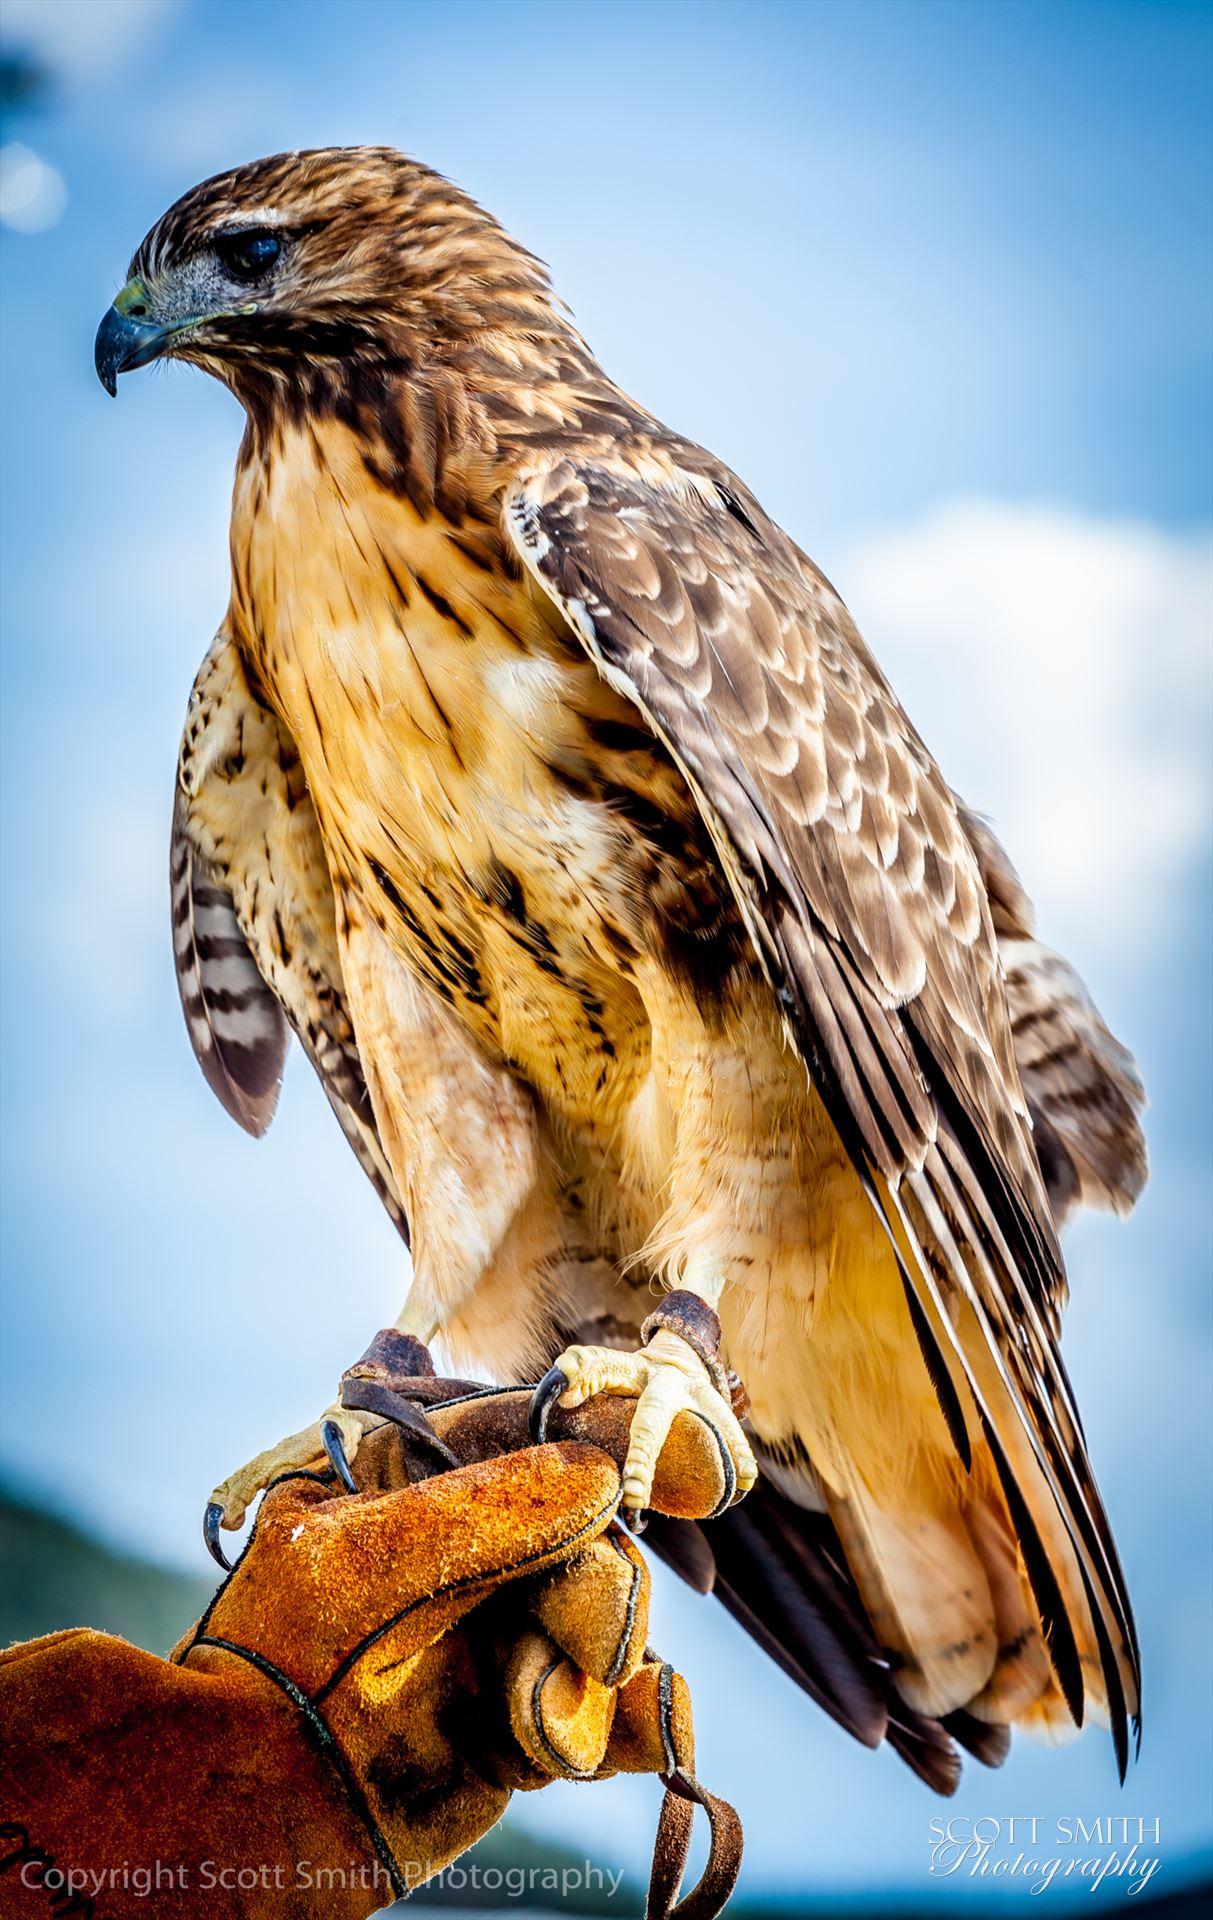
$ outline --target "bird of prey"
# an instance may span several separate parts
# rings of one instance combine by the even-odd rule
[[[206,369],[246,410],[231,517],[231,605],[193,689],[179,766],[172,844],[173,940],[189,1034],[211,1086],[252,1134],[270,1123],[289,1030],[302,1041],[353,1148],[412,1249],[412,1281],[398,1327],[510,1382],[550,1375],[567,1405],[607,1390],[636,1397],[622,1506],[639,1517],[671,1419],[687,1407],[713,1424],[739,1504],[705,1525],[654,1521],[659,1550],[724,1602],[798,1681],[861,1740],[888,1739],[937,1787],[955,1784],[955,1737],[987,1762],[1001,1758],[1013,1723],[1056,1736],[1092,1716],[1110,1723],[1122,1775],[1139,1703],[1139,1656],[1125,1584],[1058,1346],[1066,1283],[1056,1228],[1078,1201],[1127,1209],[1145,1179],[1138,1076],[1066,963],[1034,940],[1031,907],[993,834],[951,791],[833,588],[732,472],[635,403],[602,372],[535,259],[463,192],[394,149],[288,153],[221,174],[184,195],[149,232],[97,337],[101,380],[165,356]],[[319,1453],[322,1434],[353,1453],[368,1418],[337,1407],[221,1484],[212,1509],[231,1527],[272,1474]]]

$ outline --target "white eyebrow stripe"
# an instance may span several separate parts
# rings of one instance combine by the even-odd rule
[[[206,237],[210,238],[226,232],[237,232],[257,227],[266,228],[285,224],[286,216],[279,207],[267,206],[244,209],[215,224],[206,230]]]

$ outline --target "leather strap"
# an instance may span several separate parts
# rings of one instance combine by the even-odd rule
[[[666,1790],[656,1832],[645,1920],[716,1920],[731,1896],[739,1876],[743,1847],[741,1818],[729,1803],[707,1791],[677,1756],[670,1698],[673,1669],[663,1667],[659,1709],[663,1743],[671,1770],[660,1777]],[[311,1697],[273,1663],[254,1649],[206,1632],[211,1611],[209,1607],[193,1640],[178,1658],[183,1665],[195,1647],[216,1647],[246,1661],[278,1688],[298,1711],[309,1738],[332,1769],[400,1899],[411,1891],[344,1753],[320,1711],[320,1705],[353,1664],[401,1615],[385,1623],[350,1652],[323,1686]],[[360,1363],[342,1376],[342,1404],[378,1413],[395,1422],[414,1443],[430,1454],[432,1472],[461,1464],[430,1424],[412,1396],[430,1383],[413,1350],[420,1343],[383,1332]],[[695,1805],[704,1807],[710,1826],[709,1857],[699,1882],[680,1903],[678,1897],[689,1854]],[[659,1310],[644,1325],[645,1340],[663,1323],[686,1336],[678,1311],[679,1301],[691,1297],[714,1321],[715,1315],[696,1296],[666,1295],[676,1305],[668,1319]],[[703,1352],[709,1372],[722,1372],[718,1358]],[[394,1370],[392,1362],[413,1369],[406,1375]],[[282,1478],[322,1478],[308,1472]],[[700,1337],[711,1328],[696,1327]]]
[[[657,1331],[664,1329],[674,1333],[685,1342],[704,1364],[714,1388],[731,1408],[737,1418],[742,1420],[749,1411],[748,1395],[738,1375],[724,1366],[720,1358],[722,1331],[719,1316],[701,1297],[687,1289],[673,1289],[665,1294],[656,1308],[647,1316],[640,1329],[641,1342],[647,1345]]]
[[[743,1846],[742,1824],[732,1805],[707,1791],[687,1769],[680,1768],[662,1777],[666,1792],[657,1828],[645,1920],[715,1920],[729,1901],[739,1876]],[[706,1810],[710,1827],[710,1855],[699,1883],[675,1906],[687,1862],[693,1826],[693,1811],[696,1803]]]
[[[739,1816],[730,1804],[704,1789],[678,1751],[677,1728],[673,1710],[673,1668],[663,1662],[658,1691],[659,1726],[668,1769],[660,1777],[666,1790],[655,1839],[645,1920],[714,1920],[727,1904],[739,1876],[743,1847],[743,1833]],[[688,1858],[695,1804],[705,1808],[710,1828],[709,1858],[699,1882],[680,1904],[676,1904]]]
[[[712,1307],[699,1296],[686,1289],[675,1289],[666,1293],[641,1325],[640,1334],[641,1342],[647,1345],[657,1331],[664,1329],[676,1333],[704,1364],[716,1390],[727,1398],[725,1372],[719,1357],[722,1333],[720,1320]]]

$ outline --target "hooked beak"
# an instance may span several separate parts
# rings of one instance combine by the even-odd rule
[[[198,324],[197,318],[179,319],[162,324],[151,318],[151,301],[145,282],[134,276],[121,291],[101,321],[95,340],[95,366],[100,381],[112,397],[116,395],[118,374],[146,365],[161,356],[175,338]]]
[[[95,340],[95,365],[99,380],[113,398],[117,392],[117,378],[120,373],[146,365],[161,355],[176,329],[137,320],[119,310],[117,303],[107,311],[100,324]]]

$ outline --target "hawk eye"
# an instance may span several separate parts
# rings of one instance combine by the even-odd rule
[[[266,229],[246,229],[216,236],[213,243],[215,252],[229,274],[240,282],[251,283],[264,277],[282,253],[281,237]]]

